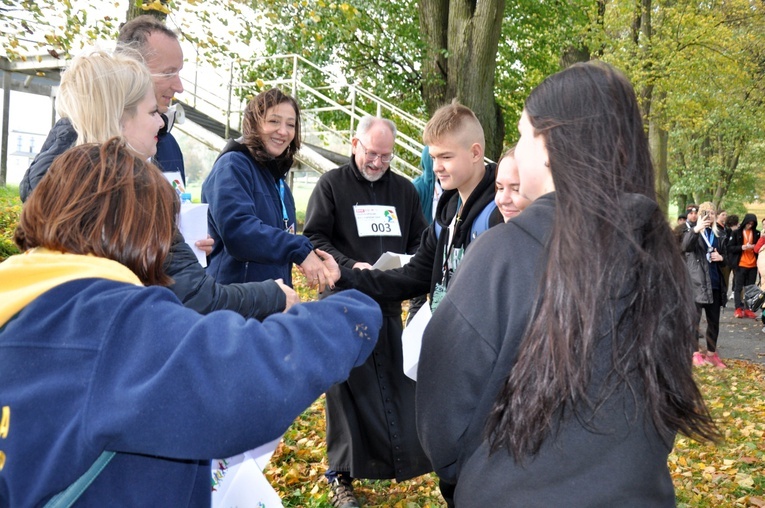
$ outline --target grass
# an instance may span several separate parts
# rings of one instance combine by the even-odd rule
[[[4,187],[0,186],[0,262],[19,251],[13,241],[13,234],[17,224],[21,210],[21,202],[19,195],[18,188],[14,187]]]
[[[718,444],[702,444],[679,435],[668,462],[675,487],[678,508],[765,507],[765,442],[762,437],[765,430],[765,368],[748,362],[728,360],[728,370],[705,369],[698,373],[697,380],[724,437]],[[329,489],[322,475],[327,468],[324,414],[324,400],[323,396],[296,420],[285,435],[266,471],[267,476],[281,497],[285,507],[329,508]],[[396,507],[400,508],[445,506],[438,489],[437,477],[432,473],[399,484],[393,481],[356,481],[355,490],[363,505],[371,508]]]

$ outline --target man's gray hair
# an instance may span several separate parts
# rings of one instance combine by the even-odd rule
[[[155,32],[161,33],[170,38],[178,40],[178,34],[167,26],[160,20],[156,16],[146,14],[137,17],[126,23],[120,28],[117,47],[117,52],[127,48],[137,52],[145,59],[151,55],[147,55],[148,39]]]
[[[382,123],[389,128],[395,138],[397,134],[397,129],[395,123],[388,119],[368,115],[361,118],[357,126],[355,137],[360,137],[366,135],[373,126],[378,123]]]

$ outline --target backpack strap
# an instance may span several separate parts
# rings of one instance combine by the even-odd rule
[[[496,208],[496,203],[492,199],[484,208],[474,221],[471,227],[471,241],[475,240],[478,236],[489,228],[489,223],[491,214]]]
[[[66,489],[57,494],[47,502],[44,508],[67,508],[73,505],[74,503],[83,493],[103,470],[115,455],[115,452],[107,451],[103,451],[101,454],[86,472]]]

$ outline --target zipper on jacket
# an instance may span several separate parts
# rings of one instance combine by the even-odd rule
[[[369,182],[370,189],[371,193],[372,203],[377,206],[379,203],[377,202],[375,189],[374,184],[376,182]],[[383,244],[383,236],[378,236],[378,253],[379,251],[378,257],[384,253]]]

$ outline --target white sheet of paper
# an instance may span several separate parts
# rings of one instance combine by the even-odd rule
[[[208,204],[204,204],[182,203],[179,221],[179,228],[187,243],[194,252],[198,260],[203,267],[207,267],[206,253],[194,245],[196,241],[207,238],[207,218]]]
[[[388,251],[381,255],[372,267],[373,269],[387,270],[401,267],[407,264],[414,255],[395,253]]]
[[[282,437],[257,448],[224,460],[217,459],[212,461],[212,486],[211,507],[216,508],[283,508],[281,500],[262,472]]]
[[[403,369],[406,376],[417,382],[417,372],[423,336],[425,329],[431,318],[431,312],[429,302],[425,302],[412,319],[409,324],[403,331],[402,336],[403,358]]]

